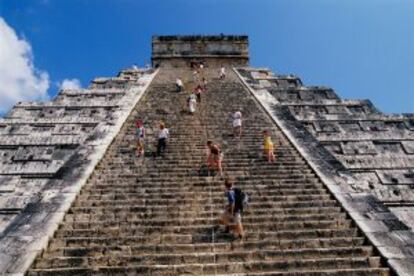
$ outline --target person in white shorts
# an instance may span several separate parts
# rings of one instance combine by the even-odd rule
[[[237,111],[232,115],[233,119],[233,123],[232,121],[234,137],[240,138],[242,133],[242,113],[239,111]]]
[[[193,92],[189,97],[188,99],[188,103],[189,111],[193,115],[196,110],[197,101],[196,96]]]

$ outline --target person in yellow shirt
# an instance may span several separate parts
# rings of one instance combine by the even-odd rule
[[[266,131],[263,131],[264,143],[264,153],[269,163],[274,163],[275,161],[274,150],[274,146],[272,141],[268,130],[264,130]]]

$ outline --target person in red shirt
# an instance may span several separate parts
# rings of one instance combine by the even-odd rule
[[[207,143],[207,145],[209,152],[207,159],[207,166],[209,170],[218,170],[219,174],[219,176],[222,176],[222,165],[223,155],[219,145],[216,144],[209,140]]]

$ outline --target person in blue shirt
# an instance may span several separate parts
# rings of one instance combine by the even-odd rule
[[[224,183],[225,189],[226,205],[221,217],[219,221],[220,224],[225,226],[225,233],[232,231],[235,236],[241,239],[243,238],[244,234],[243,226],[241,220],[241,210],[237,210],[235,205],[236,199],[234,188],[233,189],[234,183],[234,178],[230,177],[226,178]]]

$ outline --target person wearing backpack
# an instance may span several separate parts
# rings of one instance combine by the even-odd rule
[[[226,178],[224,183],[225,189],[225,195],[227,203],[225,209],[218,223],[225,226],[225,233],[233,232],[234,235],[240,239],[242,239],[244,235],[244,231],[241,219],[243,210],[243,206],[247,200],[247,195],[238,188],[234,188],[234,179],[233,177]]]

